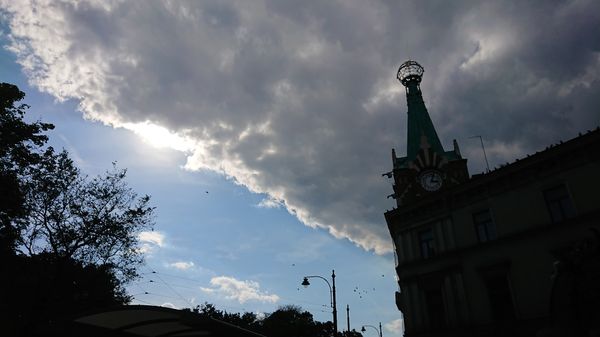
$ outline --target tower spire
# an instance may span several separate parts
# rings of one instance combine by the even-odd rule
[[[408,109],[407,159],[407,161],[414,161],[420,149],[429,148],[440,155],[444,154],[443,148],[423,100],[420,85],[424,71],[423,67],[415,61],[409,60],[401,65],[396,76],[406,88],[406,94]]]
[[[423,100],[420,85],[424,71],[423,67],[414,61],[410,60],[402,64],[397,73],[398,80],[405,86],[408,109],[407,142],[407,151],[405,157],[397,157],[396,152],[392,150],[393,170],[383,175],[388,177],[393,176],[394,180],[394,192],[391,196],[395,198],[398,206],[405,205],[414,201],[426,195],[465,181],[469,178],[466,162],[462,157],[456,141],[453,150],[445,151],[441,143]]]

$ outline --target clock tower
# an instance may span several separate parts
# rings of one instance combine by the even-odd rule
[[[466,162],[462,157],[456,139],[453,143],[453,150],[445,151],[440,141],[424,103],[420,86],[424,71],[423,67],[416,62],[410,60],[403,63],[398,70],[397,78],[405,87],[408,109],[407,147],[406,156],[397,158],[394,148],[392,152],[393,170],[383,175],[394,179],[394,193],[389,196],[395,198],[398,207],[406,205],[430,194],[440,192],[451,186],[467,181],[469,177]]]

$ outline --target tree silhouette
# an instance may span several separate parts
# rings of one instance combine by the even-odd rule
[[[6,83],[0,83],[0,251],[1,255],[14,253],[22,221],[27,212],[24,203],[25,199],[20,178],[29,167],[39,162],[40,158],[40,149],[49,138],[41,132],[55,128],[52,124],[39,122],[27,123],[23,121],[24,115],[29,106],[25,104],[16,104],[26,96],[17,86]]]
[[[59,257],[77,260],[85,265],[92,264],[107,265],[120,274],[119,278],[124,281],[130,280],[136,276],[136,269],[142,261],[142,254],[138,246],[137,232],[152,228],[154,208],[149,206],[149,196],[139,197],[125,182],[126,170],[118,169],[113,164],[113,169],[100,176],[90,178],[82,174],[65,151],[56,154],[53,149],[49,148],[27,178],[25,184],[26,206],[29,211],[23,233],[20,238],[20,244],[28,254],[51,253]]]
[[[280,307],[280,308],[263,319],[263,332],[269,336],[275,337],[292,336],[296,337],[305,336],[318,336],[321,334],[316,334],[315,323],[312,314],[306,311],[302,311],[301,307],[290,305]]]
[[[198,306],[192,310],[200,315],[224,321],[261,334],[271,337],[278,337],[282,336],[291,337],[331,337],[334,333],[333,322],[323,322],[315,321],[312,314],[307,311],[303,311],[301,307],[293,305],[282,306],[272,313],[266,314],[264,318],[260,319],[253,313],[228,313],[218,309],[213,304],[207,303]],[[358,337],[362,337],[362,334],[354,330],[349,332],[338,333],[339,336]]]
[[[65,150],[58,153],[51,147],[43,148],[49,138],[42,132],[53,129],[53,125],[40,122],[28,123],[23,120],[28,105],[16,105],[26,95],[13,85],[0,82],[0,314],[0,336],[22,336],[53,335],[47,331],[61,331],[59,326],[85,311],[130,302],[122,285],[136,276],[136,268],[143,261],[137,235],[139,231],[153,228],[153,207],[149,206],[149,196],[139,196],[125,183],[126,171],[115,166],[104,174],[91,178],[81,173]]]
[[[0,268],[3,276],[0,282],[2,291],[0,295],[0,336],[27,336],[48,335],[48,330],[56,329],[60,331],[60,325],[67,323],[70,317],[88,311],[127,303],[129,299],[119,281],[107,265],[85,265],[72,259],[59,257],[49,252],[31,256],[17,255],[6,258]]]

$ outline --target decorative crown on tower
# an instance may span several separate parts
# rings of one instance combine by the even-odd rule
[[[416,61],[408,60],[401,65],[399,69],[397,74],[397,78],[404,86],[408,86],[411,83],[419,84],[421,81],[424,72],[424,68],[418,63]]]

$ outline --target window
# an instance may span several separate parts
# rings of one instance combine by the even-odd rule
[[[424,291],[427,312],[429,319],[429,323],[431,330],[437,330],[446,326],[446,315],[445,308],[442,291],[439,287],[435,289],[428,289]]]
[[[420,232],[419,233],[419,241],[421,252],[421,256],[424,258],[429,258],[435,255],[434,242],[433,232],[431,228],[428,229]]]
[[[493,272],[495,273],[490,273],[484,276],[484,280],[488,293],[490,304],[492,317],[494,321],[499,322],[511,320],[515,318],[515,313],[509,281],[507,273],[503,272]]]
[[[492,219],[491,213],[489,209],[486,210],[479,212],[473,214],[473,220],[477,234],[479,242],[484,242],[497,239],[495,224]]]
[[[574,207],[572,201],[565,185],[563,184],[558,186],[548,189],[543,192],[546,203],[553,223],[556,223],[575,216],[576,215]]]

